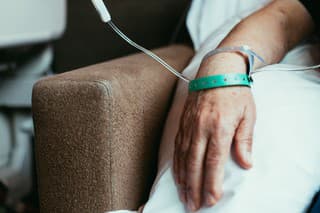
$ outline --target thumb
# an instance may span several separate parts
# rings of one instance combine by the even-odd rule
[[[234,145],[233,154],[236,161],[239,165],[245,169],[250,169],[252,166],[252,152],[253,134],[255,122],[255,116],[253,115],[246,115],[241,121],[236,131],[234,138]]]

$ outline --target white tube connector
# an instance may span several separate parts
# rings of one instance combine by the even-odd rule
[[[101,18],[103,22],[107,23],[107,22],[111,21],[111,16],[106,6],[103,1],[104,0],[92,0],[92,2],[97,11],[100,15]]]

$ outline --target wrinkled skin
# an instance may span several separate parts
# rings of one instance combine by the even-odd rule
[[[222,186],[224,174],[224,166],[232,148],[234,158],[242,168],[248,169],[252,166],[251,157],[251,151],[253,132],[255,120],[255,106],[250,88],[246,87],[230,87],[226,88],[220,88],[191,93],[188,97],[185,106],[184,112],[181,118],[180,127],[176,138],[174,160],[174,171],[176,183],[178,184],[180,197],[183,202],[186,203],[189,209],[194,211],[198,209],[203,205],[210,206],[214,205],[222,196]]]
[[[190,93],[186,101],[175,143],[175,149],[173,167],[174,177],[178,187],[181,200],[186,204],[190,210],[195,211],[204,205],[213,206],[221,197],[223,192],[222,185],[224,174],[224,165],[231,152],[234,159],[244,170],[252,167],[251,152],[253,132],[256,116],[255,105],[250,88],[244,87],[226,87]],[[241,21],[225,38],[218,47],[239,46],[245,44],[249,46],[270,64],[278,63],[288,51],[315,29],[315,25],[307,9],[297,0],[274,0],[261,9]],[[220,74],[235,73],[245,73],[247,69],[245,57],[235,54],[219,54],[203,61],[198,72],[197,77]],[[254,67],[257,68],[264,65],[257,62]]]

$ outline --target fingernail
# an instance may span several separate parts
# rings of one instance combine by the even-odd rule
[[[206,193],[205,202],[207,206],[211,206],[215,204],[216,202],[216,200],[211,193]]]
[[[196,209],[195,205],[192,200],[188,200],[188,201],[187,205],[189,210],[194,211],[196,211]]]

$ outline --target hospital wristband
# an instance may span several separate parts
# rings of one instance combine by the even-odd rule
[[[239,73],[232,73],[228,74],[225,74],[203,77],[190,81],[189,86],[189,92],[191,92],[209,89],[224,87],[237,86],[242,86],[251,87],[251,84],[252,80],[247,74]]]

